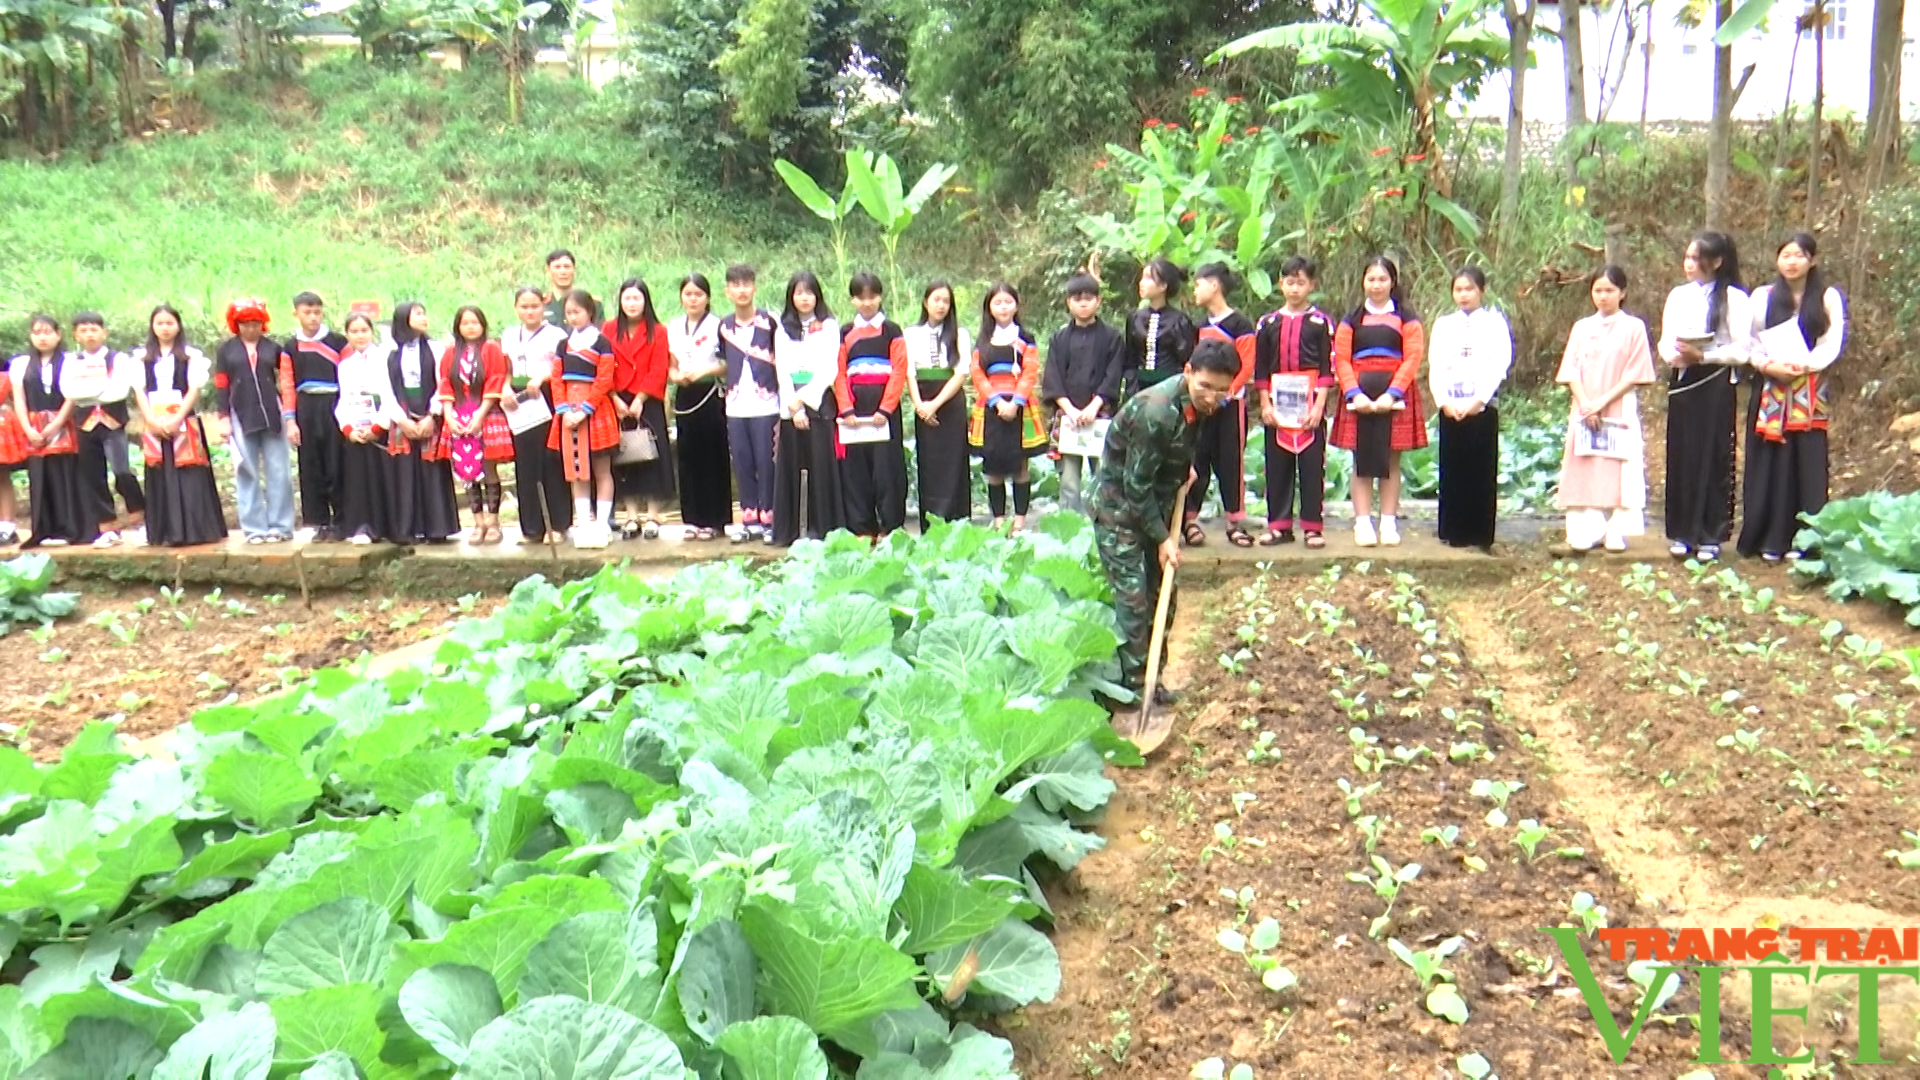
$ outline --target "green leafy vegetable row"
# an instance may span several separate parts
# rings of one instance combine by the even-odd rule
[[[75,593],[49,591],[54,579],[54,564],[46,554],[28,553],[0,563],[0,636],[4,636],[17,624],[44,624],[71,614],[77,606],[79,597]]]
[[[1795,564],[1795,573],[1830,581],[1828,595],[1843,600],[1856,595],[1905,607],[1907,624],[1920,627],[1920,492],[1897,496],[1883,491],[1828,503],[1821,512],[1809,518],[1796,539],[1796,547],[1814,554]]]
[[[427,671],[409,668],[380,680],[329,668],[290,695],[203,710],[172,744],[172,757],[129,758],[106,723],[88,727],[53,767],[0,750],[0,928],[14,985],[0,986],[0,1077],[196,1080],[561,1076],[584,1080],[826,1080],[997,1080],[1015,1076],[1007,1042],[950,1019],[952,1006],[976,1015],[1052,998],[1061,980],[1057,954],[1031,920],[1047,915],[1034,867],[1069,869],[1101,842],[1079,828],[1112,794],[1103,766],[1132,756],[1088,698],[1111,677],[1114,639],[1085,522],[1060,515],[1018,542],[967,526],[870,548],[849,536],[802,548],[772,571],[708,564],[652,584],[615,569],[561,588],[530,578],[496,616],[459,625]]]

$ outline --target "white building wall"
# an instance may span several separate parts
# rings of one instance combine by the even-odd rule
[[[1676,26],[1680,0],[1654,0],[1651,22],[1651,65],[1646,52],[1648,19],[1642,13],[1629,50],[1622,12],[1630,9],[1620,0],[1605,7],[1582,6],[1588,109],[1596,118],[1604,100],[1610,101],[1604,119],[1616,122],[1638,122],[1643,114],[1651,122],[1706,122],[1711,118],[1713,67],[1712,28]],[[1735,82],[1748,64],[1757,65],[1735,109],[1735,118],[1752,120],[1776,116],[1788,99],[1790,61],[1792,101],[1804,107],[1812,103],[1814,84],[1814,43],[1810,35],[1801,39],[1798,60],[1793,62],[1795,20],[1806,6],[1798,0],[1780,0],[1767,22],[1732,46]],[[1825,108],[1831,113],[1866,113],[1873,0],[1829,0],[1825,64]],[[1526,74],[1525,109],[1529,122],[1564,123],[1565,99],[1561,42],[1536,36],[1532,45],[1536,63]],[[1916,37],[1920,37],[1920,3],[1908,3],[1902,93],[1904,116],[1920,120],[1920,75],[1915,75]],[[1488,80],[1477,99],[1464,106],[1465,115],[1505,119],[1510,80],[1502,73]],[[1542,4],[1536,25],[1555,28],[1560,15],[1557,4]]]

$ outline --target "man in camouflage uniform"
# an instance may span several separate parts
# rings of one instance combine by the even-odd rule
[[[1153,616],[1163,571],[1178,565],[1180,537],[1169,532],[1174,502],[1191,476],[1199,424],[1217,411],[1241,369],[1239,358],[1231,346],[1214,340],[1198,345],[1180,377],[1165,380],[1134,395],[1111,423],[1104,446],[1096,487],[1090,505],[1101,560],[1107,574],[1123,644],[1120,650],[1123,685],[1137,692],[1142,689]]]

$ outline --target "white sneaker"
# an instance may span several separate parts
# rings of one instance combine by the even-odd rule
[[[1380,524],[1378,532],[1379,543],[1384,546],[1398,546],[1402,540],[1397,529],[1397,522],[1391,519],[1383,519]]]
[[[1618,553],[1628,551],[1627,539],[1623,536],[1609,531],[1604,540],[1604,547],[1606,551]]]
[[[572,532],[573,543],[576,548],[589,549],[598,549],[607,547],[610,540],[609,531],[603,528],[596,522],[575,526]]]
[[[142,526],[130,529],[121,534],[124,542],[132,546],[145,546],[147,542],[146,529]]]
[[[92,546],[99,549],[111,548],[120,544],[121,540],[119,534],[113,530],[106,530],[97,537]]]
[[[725,531],[729,540],[734,543],[744,543],[748,538],[748,532],[744,526],[737,524],[729,524]]]
[[[365,532],[358,532],[348,539],[348,544],[359,546],[367,546],[373,543],[372,537]]]
[[[1368,548],[1376,546],[1379,542],[1374,523],[1371,517],[1356,519],[1354,531],[1354,542],[1357,547]]]

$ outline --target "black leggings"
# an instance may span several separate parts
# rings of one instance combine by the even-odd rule
[[[542,540],[547,532],[565,532],[573,526],[571,490],[564,476],[559,455],[548,447],[551,422],[514,436],[516,495],[522,535],[532,541]]]

